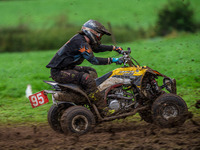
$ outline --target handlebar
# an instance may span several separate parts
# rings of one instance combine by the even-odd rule
[[[128,46],[127,51],[123,50],[122,49],[121,54],[125,55],[126,54],[131,54],[131,50]]]
[[[128,46],[127,51],[122,50],[121,54],[124,55],[122,57],[124,61],[124,67],[127,63],[129,66],[134,66],[132,65],[136,66],[133,62],[133,61],[139,66],[140,66],[138,62],[132,57],[130,56],[131,52],[131,47],[130,49]]]

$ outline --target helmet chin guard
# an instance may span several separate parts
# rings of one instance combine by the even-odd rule
[[[81,29],[90,40],[92,45],[97,45],[101,44],[100,41],[102,36],[105,34],[110,36],[112,34],[107,30],[106,30],[104,26],[100,23],[96,21],[91,19],[92,20],[87,21],[82,27],[82,29]]]

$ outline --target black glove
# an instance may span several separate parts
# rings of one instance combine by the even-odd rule
[[[114,47],[114,49],[112,49],[120,54],[122,53],[123,49],[122,47]]]

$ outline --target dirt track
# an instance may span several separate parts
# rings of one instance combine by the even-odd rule
[[[120,150],[124,149],[131,150],[135,149],[138,150],[174,149],[175,150],[183,149],[200,150],[200,118],[193,118],[193,121],[189,120],[183,125],[178,128],[164,129],[160,129],[153,125],[146,123],[143,121],[137,121],[117,123],[107,123],[101,124],[94,128],[95,129],[86,135],[78,136],[73,135],[69,136],[65,136],[57,133],[52,130],[47,124],[40,125],[12,126],[0,126],[0,150],[14,149],[15,150],[27,149],[42,150],[64,150],[62,149],[71,150],[96,150]]]

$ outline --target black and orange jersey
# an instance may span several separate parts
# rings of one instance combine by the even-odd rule
[[[62,46],[54,56],[46,67],[49,68],[55,68],[59,69],[72,68],[77,65],[80,65],[83,61],[85,59],[89,61],[91,63],[95,65],[105,65],[111,63],[110,60],[110,58],[105,58],[95,57],[93,53],[94,52],[95,53],[107,51],[112,51],[113,47],[114,46],[100,45],[96,48],[93,47],[87,43],[85,37],[84,39],[84,35],[78,34],[74,35],[69,41]]]

